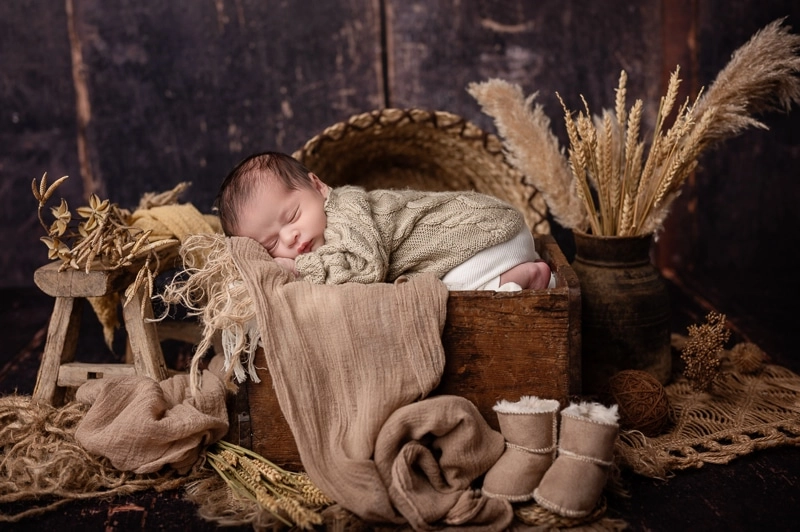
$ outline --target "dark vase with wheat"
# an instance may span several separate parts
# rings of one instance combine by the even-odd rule
[[[634,369],[646,371],[654,376],[664,385],[671,375],[670,323],[670,300],[665,282],[649,257],[654,236],[596,236],[574,230],[575,256],[572,267],[580,281],[582,313],[582,393],[601,395],[607,392],[608,379],[621,370]]]
[[[665,95],[648,109],[657,109],[652,132],[641,136],[648,107],[640,98],[627,107],[627,73],[622,69],[613,106],[593,115],[585,98],[580,97],[584,111],[572,112],[559,93],[570,150],[562,150],[539,103],[534,105],[536,94],[525,97],[521,87],[496,78],[467,87],[488,115],[493,116],[511,162],[543,196],[554,219],[564,227],[574,229],[576,255],[572,267],[579,278],[582,292],[582,376],[585,393],[602,392],[613,373],[626,369],[646,370],[664,384],[671,374],[670,311],[666,284],[648,258],[654,233],[660,229],[688,176],[697,169],[698,158],[705,149],[742,132],[745,127],[764,126],[754,116],[800,103],[800,82],[797,73],[797,38],[779,18],[757,32],[749,41],[736,50],[710,87],[693,101],[678,102],[680,82],[678,66],[671,74]],[[591,227],[592,234],[581,233]]]

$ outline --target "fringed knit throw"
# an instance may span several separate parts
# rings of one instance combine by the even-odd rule
[[[249,238],[228,238],[230,253],[253,302],[264,352],[280,407],[293,433],[304,468],[316,485],[342,506],[368,522],[409,523],[417,529],[468,523],[475,530],[503,530],[514,517],[509,503],[487,498],[470,485],[498,459],[504,448],[503,435],[491,429],[472,403],[460,397],[446,396],[424,399],[438,384],[445,364],[441,336],[446,313],[447,289],[432,275],[423,274],[403,282],[362,285],[353,283],[338,286],[316,285],[301,281],[291,282],[261,246]]]

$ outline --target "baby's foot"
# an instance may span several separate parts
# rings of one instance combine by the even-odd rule
[[[514,282],[524,289],[532,289],[537,290],[547,288],[550,282],[550,277],[551,271],[548,265],[544,261],[538,260],[537,261],[522,263],[509,270],[501,275],[500,282],[501,286],[509,282]]]
[[[547,263],[541,260],[537,260],[532,263],[533,267],[529,288],[538,290],[541,289],[545,289],[549,286],[551,274],[551,270],[547,264]]]

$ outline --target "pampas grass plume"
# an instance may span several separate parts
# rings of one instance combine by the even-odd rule
[[[767,25],[737,50],[706,92],[697,97],[692,106],[689,101],[676,107],[679,67],[671,75],[666,94],[660,101],[655,126],[646,149],[644,140],[638,139],[643,104],[638,99],[628,113],[625,107],[627,74],[621,73],[613,110],[605,110],[592,117],[587,101],[581,96],[584,108],[575,118],[559,95],[570,146],[567,157],[550,130],[550,123],[539,104],[533,106],[537,93],[525,98],[520,87],[498,79],[468,85],[468,91],[478,102],[486,114],[493,117],[510,162],[541,192],[555,221],[570,229],[591,232],[596,235],[631,236],[655,234],[660,230],[687,177],[696,167],[703,151],[752,127],[766,129],[766,125],[754,116],[773,111],[787,112],[800,101],[800,36],[792,34],[783,17]],[[669,128],[664,121],[674,115],[673,122]]]
[[[491,79],[481,83],[471,83],[467,90],[478,102],[485,113],[494,119],[498,132],[503,139],[509,162],[524,174],[527,180],[541,192],[554,219],[564,227],[587,228],[587,218],[574,191],[575,181],[557,138],[551,131],[550,121],[540,104],[533,105],[537,94],[525,98],[520,87],[499,79]]]

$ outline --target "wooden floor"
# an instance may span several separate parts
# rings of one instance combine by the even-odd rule
[[[664,482],[624,472],[621,482],[629,497],[609,495],[608,516],[626,520],[630,530],[652,531],[759,530],[798,530],[800,519],[800,449],[795,446],[755,452],[725,465],[713,465],[679,473]],[[189,530],[215,530],[215,526],[197,516],[195,506],[182,499],[182,491],[159,493],[149,491],[108,501],[93,500],[70,503],[51,513],[12,524],[0,522],[0,530]],[[3,332],[3,347],[0,351],[0,394],[32,394],[53,299],[33,289],[0,290],[0,328]],[[772,361],[800,373],[800,357],[790,344],[793,319],[786,313],[764,310],[770,302],[755,301],[748,309],[729,304],[737,313],[726,312],[737,338],[756,342],[770,355]],[[670,282],[674,319],[673,331],[685,334],[687,325],[702,322],[707,311],[725,304],[715,305]],[[104,347],[99,327],[91,311],[87,310],[78,349],[80,361],[109,361],[112,357]],[[165,353],[171,366],[178,367],[185,363],[188,353],[186,345],[165,345]],[[705,291],[718,301],[725,302],[725,290]],[[0,507],[2,514],[21,510],[24,506]],[[758,319],[755,314],[767,315],[770,319]]]

